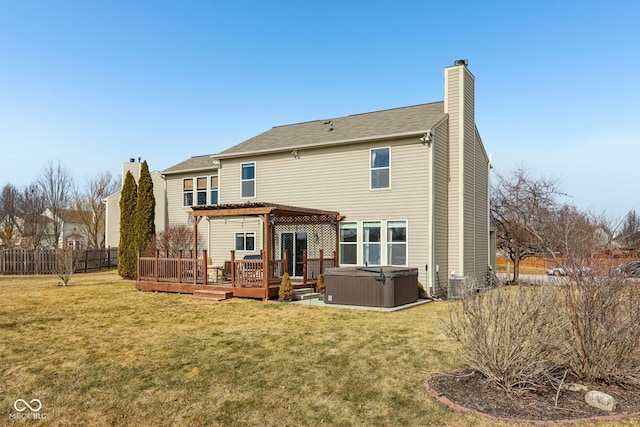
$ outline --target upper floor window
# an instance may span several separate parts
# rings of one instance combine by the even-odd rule
[[[384,148],[370,149],[370,189],[386,189],[390,188],[390,150],[389,146]]]
[[[185,178],[183,180],[183,206],[187,207],[194,206],[198,206],[215,205],[219,203],[218,198],[218,175],[213,175],[209,177]]]
[[[210,204],[213,205],[217,205],[219,202],[219,182],[218,175],[212,175],[210,178]]]
[[[241,197],[246,198],[254,198],[256,193],[255,188],[256,183],[255,176],[255,169],[256,165],[254,161],[250,163],[243,163],[241,166]]]
[[[207,205],[207,177],[199,177],[196,179],[197,189],[196,196],[197,206],[203,206]]]
[[[183,180],[183,206],[192,206],[193,204],[193,195],[194,197],[193,190],[193,178],[186,178],[184,179]]]

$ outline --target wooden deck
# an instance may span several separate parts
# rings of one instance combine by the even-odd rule
[[[231,256],[231,269],[230,280],[219,277],[219,268],[215,268],[216,272],[214,279],[210,278],[210,270],[207,265],[206,250],[201,258],[163,258],[157,252],[155,257],[138,257],[138,279],[136,283],[136,288],[141,291],[150,291],[192,294],[198,290],[207,290],[231,292],[234,297],[256,298],[265,300],[278,297],[280,283],[286,270],[287,260],[285,255],[285,260],[269,260],[263,252],[262,259],[236,260],[233,250]],[[317,259],[304,258],[304,275],[301,281],[292,278],[294,288],[303,288],[315,285],[318,275],[327,267],[334,266],[336,262],[335,258],[323,258],[321,252],[321,258]],[[262,268],[267,265],[267,269]]]
[[[136,288],[141,291],[169,292],[174,293],[192,294],[197,290],[219,290],[233,293],[233,297],[237,297],[265,299],[265,289],[261,287],[235,287],[230,284],[199,284],[181,283],[159,282],[140,280],[136,282]],[[270,285],[268,289],[268,298],[275,298],[278,296],[279,284],[275,285]]]

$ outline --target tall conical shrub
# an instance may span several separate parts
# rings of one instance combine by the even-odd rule
[[[149,243],[155,234],[155,199],[153,189],[153,184],[146,160],[142,163],[141,174],[138,182],[137,199],[134,215],[135,239],[135,249],[143,252],[146,250]]]
[[[137,276],[136,266],[137,262],[134,222],[134,213],[137,203],[137,188],[135,179],[129,170],[126,175],[121,193],[120,204],[120,239],[118,247],[118,272],[123,278],[132,279]]]

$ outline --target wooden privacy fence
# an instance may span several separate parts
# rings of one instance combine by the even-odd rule
[[[54,274],[59,270],[58,256],[60,249],[0,249],[0,274],[9,275]],[[75,272],[87,272],[113,268],[117,266],[117,248],[112,248],[77,250],[72,250],[75,264]]]

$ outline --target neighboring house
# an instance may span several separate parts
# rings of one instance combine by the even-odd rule
[[[139,158],[137,162],[132,157],[130,161],[122,164],[122,180],[121,189],[105,198],[104,202],[106,206],[105,213],[105,247],[118,247],[120,238],[120,201],[121,191],[127,172],[131,172],[137,184],[141,173],[142,164]],[[155,209],[155,228],[157,233],[164,231],[167,222],[166,207],[165,182],[161,173],[157,171],[150,172],[152,180],[156,204]]]
[[[340,265],[374,266],[387,265],[419,268],[419,279],[432,294],[446,294],[448,278],[452,275],[484,279],[490,272],[491,259],[489,217],[489,159],[475,124],[474,77],[467,68],[467,61],[457,61],[444,70],[444,101],[275,127],[216,155],[193,157],[165,170],[168,224],[193,223],[194,212],[207,220],[199,223],[198,230],[213,265],[223,265],[234,249],[237,257],[256,254],[267,247],[271,257],[280,259],[286,249],[290,256],[290,273],[295,277],[301,275],[300,253],[305,250],[315,257],[321,248],[325,254],[336,250]],[[246,214],[272,205],[286,216],[298,212],[298,219]]]

